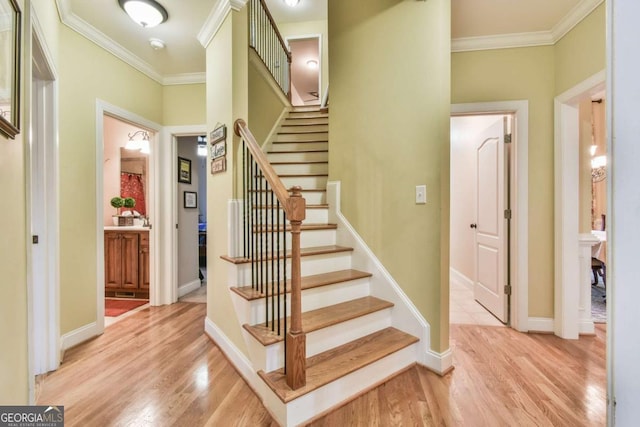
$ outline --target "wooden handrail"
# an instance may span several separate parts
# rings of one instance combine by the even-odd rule
[[[290,330],[285,332],[285,357],[286,381],[289,387],[295,390],[306,385],[306,336],[302,329],[301,310],[301,261],[300,238],[301,225],[306,215],[306,202],[301,193],[301,188],[297,186],[288,191],[259,146],[244,120],[239,119],[234,122],[234,133],[243,139],[247,148],[256,164],[282,206],[291,225],[291,323]],[[287,227],[283,224],[283,229]]]
[[[279,40],[281,45],[287,56],[288,62],[291,63],[291,54],[286,46],[286,44],[283,39],[275,22],[264,0],[259,0],[264,11],[265,11],[268,18]]]

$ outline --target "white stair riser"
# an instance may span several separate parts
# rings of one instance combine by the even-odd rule
[[[336,237],[336,233],[334,229],[324,229],[320,230],[303,230],[300,235],[301,248],[335,245]],[[269,232],[265,233],[257,233],[252,236],[252,243],[253,247],[257,248],[259,247],[268,252],[271,252],[271,243],[273,240],[274,248],[278,242],[277,232],[273,235]],[[284,236],[280,235],[280,250],[286,247],[287,251],[291,249],[291,233],[287,232]]]
[[[301,274],[305,276],[326,273],[339,270],[351,269],[351,251],[341,252],[310,256],[301,257]],[[237,281],[233,282],[241,286],[247,285],[251,284],[251,263],[237,264]],[[287,259],[286,272],[289,279],[291,276],[290,259]],[[270,278],[272,277],[271,262],[269,261],[266,271]]]
[[[310,117],[306,118],[293,119],[289,118],[285,119],[284,124],[291,125],[305,125],[328,124],[328,117]]]
[[[344,282],[308,289],[302,291],[302,311],[304,312],[313,310],[327,306],[344,302],[354,299],[365,297],[369,295],[369,282],[368,278],[361,279]],[[249,317],[242,323],[255,324],[265,321],[267,307],[265,303],[268,299],[268,305],[269,315],[271,315],[272,307],[272,296],[267,299],[263,299],[248,301],[243,299],[248,308],[241,310]],[[281,317],[284,313],[284,302],[280,294],[280,311]],[[290,294],[287,294],[287,315],[290,315]],[[278,313],[276,306],[276,318]],[[268,292],[273,290],[269,287]],[[277,288],[273,291],[277,292]]]
[[[296,133],[301,133],[324,132],[329,132],[328,124],[308,125],[297,125],[290,123],[286,123],[286,126],[281,126],[279,130],[279,134]]]
[[[301,134],[277,134],[274,141],[281,142],[287,142],[310,141],[328,141],[328,132],[315,132],[317,133]]]
[[[306,356],[307,358],[357,339],[385,328],[391,326],[391,317],[389,313],[390,309],[386,309],[372,313],[315,331],[306,334]],[[284,342],[279,342],[265,347],[265,352],[269,353],[269,358],[265,358],[266,365],[262,369],[267,372],[282,368],[284,364]]]
[[[324,162],[322,163],[302,163],[280,164],[277,163],[272,165],[278,175],[297,174],[328,174],[328,163]]]
[[[303,191],[302,196],[305,200],[307,204],[315,205],[322,204],[326,204],[326,191]],[[263,192],[259,192],[258,203],[266,204],[271,206],[271,195],[267,196],[264,191]],[[274,198],[275,201],[275,195]]]
[[[275,143],[271,146],[271,152],[294,151],[301,151],[324,150],[328,150],[328,142],[297,142]]]
[[[328,152],[324,151],[318,152],[307,152],[285,153],[276,153],[272,152],[267,154],[267,157],[270,162],[299,162],[328,161]]]
[[[294,186],[299,186],[303,189],[326,189],[328,178],[328,176],[297,176],[295,177],[281,177],[281,179],[286,188],[291,188]]]
[[[328,208],[321,208],[315,209],[307,208],[305,214],[305,219],[302,224],[324,224],[328,223],[329,214],[328,212]],[[271,212],[269,208],[265,209],[258,209],[258,211],[262,211],[265,216],[265,212],[269,212],[269,220],[271,223]],[[282,211],[281,209],[277,211],[274,211],[274,215],[282,215]],[[289,223],[289,221],[286,222]]]
[[[314,414],[320,414],[355,396],[386,379],[394,373],[398,372],[414,364],[417,359],[418,345],[412,344],[356,371],[286,404],[282,403],[277,397],[266,399],[265,404],[276,417],[280,425],[287,427],[300,425]]]

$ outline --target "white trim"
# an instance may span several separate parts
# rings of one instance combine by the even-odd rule
[[[554,101],[555,120],[554,129],[554,196],[554,263],[555,267],[554,300],[555,334],[563,338],[577,339],[580,333],[578,301],[580,276],[578,222],[579,200],[579,168],[578,155],[579,123],[578,104],[581,99],[587,99],[604,88],[606,73],[604,69],[556,97]]]
[[[430,325],[380,261],[362,239],[341,212],[340,201],[341,184],[337,180],[327,183],[327,201],[329,205],[329,222],[337,224],[336,244],[355,248],[352,254],[352,268],[370,272],[374,276],[370,277],[370,291],[371,295],[393,302],[394,308],[391,313],[393,326],[419,338],[417,362],[435,370],[446,370],[445,360],[434,359],[433,352],[430,347],[431,343],[430,336]]]
[[[209,15],[198,34],[197,38],[204,48],[207,48],[210,42],[211,42],[222,25],[228,14],[233,10],[238,11],[244,7],[248,0],[218,0],[212,9]]]
[[[179,298],[184,296],[189,293],[194,291],[200,288],[202,284],[200,280],[196,279],[186,284],[184,284],[178,287],[178,292],[177,290],[178,298]]]
[[[187,73],[171,75],[164,76],[162,80],[162,85],[178,85],[197,84],[206,83],[206,75],[205,71],[200,73]]]
[[[455,283],[459,285],[463,286],[470,290],[473,290],[474,281],[469,278],[452,267],[449,268],[450,272],[449,276],[450,283]]]
[[[88,324],[63,335],[62,334],[61,341],[61,351],[65,351],[73,347],[99,335],[101,335],[104,331],[104,326],[100,326],[97,322],[93,322]]]
[[[512,215],[513,219],[511,248],[512,268],[512,277],[511,326],[518,331],[526,332],[528,328],[528,287],[528,176],[528,100],[522,100],[510,101],[458,104],[451,104],[451,114],[515,113],[516,123],[516,135],[512,160],[514,166],[512,172],[514,180],[512,184]]]
[[[102,333],[104,329],[104,299],[105,295],[104,282],[104,229],[103,183],[104,177],[103,166],[104,144],[104,116],[108,115],[119,119],[148,129],[158,134],[163,127],[158,124],[126,110],[108,103],[100,99],[96,99],[96,133],[95,137],[96,155],[96,253],[97,321],[96,321],[98,333]],[[159,279],[164,276],[157,271],[162,263],[159,257],[159,248],[163,246],[163,242],[159,238],[158,228],[151,228],[149,232],[150,248],[150,263],[149,267],[150,277],[150,295],[149,300],[151,305],[160,305],[158,298],[161,292],[162,286]],[[160,174],[158,169],[158,150],[161,145],[158,136],[154,135],[151,141],[151,154],[149,158],[149,174],[151,178],[148,185],[149,202],[147,206],[151,207],[150,221],[151,225],[159,214],[159,204],[158,189],[163,187],[159,186],[157,181]]]
[[[559,41],[570,31],[599,6],[605,0],[582,0],[559,22],[550,30],[524,33],[517,33],[472,37],[466,37],[456,38],[451,40],[451,52],[458,52],[511,48],[553,45]]]
[[[578,311],[578,328],[579,334],[595,334],[595,327],[592,316],[591,285],[592,267],[591,269],[592,251],[592,247],[600,243],[600,239],[590,233],[581,233],[579,236],[579,288]]]
[[[427,369],[431,370],[440,375],[443,375],[450,371],[453,366],[453,350],[450,348],[445,351],[441,353],[439,353],[429,349],[425,355],[425,361],[427,362],[423,366],[427,367]]]
[[[259,396],[265,396],[264,390],[265,384],[261,378],[257,374],[254,370],[250,360],[228,338],[220,328],[206,316],[204,323],[204,328],[205,332],[214,342],[231,362],[233,366],[247,382]]]
[[[550,318],[530,317],[528,320],[529,332],[532,333],[538,332],[547,333],[553,333],[555,329],[554,323],[554,319]]]
[[[167,278],[164,282],[157,300],[158,304],[170,304],[176,302],[179,297],[177,268],[178,262],[178,250],[177,246],[178,238],[176,225],[178,224],[178,196],[177,169],[177,137],[182,136],[193,136],[207,134],[206,124],[198,125],[172,126],[163,128],[160,137],[160,142],[157,153],[158,170],[163,172],[156,175],[158,188],[171,189],[160,194],[158,218],[156,222],[158,233],[165,237],[163,244],[159,251],[159,276]]]

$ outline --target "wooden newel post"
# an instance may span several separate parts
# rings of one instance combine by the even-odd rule
[[[301,312],[301,277],[300,244],[300,231],[302,222],[305,218],[306,208],[306,201],[301,195],[301,187],[294,187],[290,190],[292,193],[288,201],[289,220],[291,225],[292,243],[291,270],[291,325],[286,337],[286,352],[285,356],[287,369],[286,376],[287,385],[294,390],[304,386],[306,382],[306,336],[302,329]]]

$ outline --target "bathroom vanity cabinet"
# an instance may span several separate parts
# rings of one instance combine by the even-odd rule
[[[138,227],[112,227],[104,230],[105,258],[105,297],[124,297],[149,298],[149,230]]]

